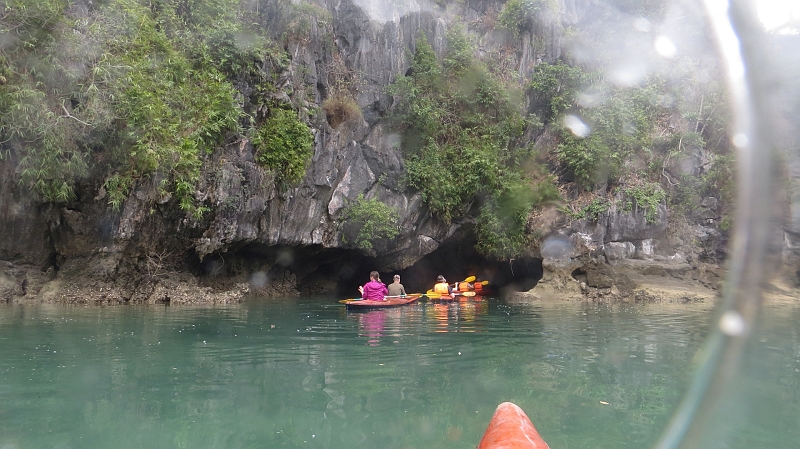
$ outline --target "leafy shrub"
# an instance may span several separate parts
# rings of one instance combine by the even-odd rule
[[[559,61],[555,64],[541,63],[536,66],[527,87],[534,93],[534,101],[540,104],[546,105],[545,118],[550,119],[556,118],[575,105],[579,89],[587,83],[591,75],[584,72],[580,67],[567,65],[563,61]]]
[[[66,120],[56,113],[57,105],[32,83],[24,81],[0,89],[0,99],[1,109],[5,112],[0,119],[0,129],[7,140],[24,143],[25,150],[19,164],[20,172],[20,182],[30,188],[44,201],[62,203],[74,198],[74,181],[88,174],[88,163],[85,151],[74,139],[75,134],[79,133],[82,127],[80,123]]]
[[[443,61],[443,67],[451,73],[459,73],[470,68],[473,64],[474,54],[475,49],[464,29],[457,24],[454,24],[447,33],[447,47],[446,54]]]
[[[466,140],[462,145],[448,145],[440,146],[433,142],[420,150],[419,154],[412,155],[406,159],[406,184],[419,189],[424,199],[434,215],[447,223],[465,213],[469,202],[480,192],[488,193],[497,188],[500,172],[497,154],[492,152],[490,148],[482,148]]]
[[[498,26],[509,31],[516,37],[522,32],[531,29],[532,22],[537,12],[544,8],[545,4],[545,0],[508,0],[498,15],[497,22]]]
[[[357,247],[364,250],[371,250],[375,241],[379,239],[395,239],[399,234],[399,215],[394,209],[376,199],[366,200],[361,193],[356,200],[343,209],[342,220],[357,225],[358,231],[353,244]]]
[[[491,257],[510,258],[528,243],[523,216],[530,212],[533,202],[530,187],[521,197],[526,199],[525,206],[509,208],[511,203],[510,192],[524,193],[517,186],[523,178],[523,170],[531,154],[531,149],[524,139],[525,133],[542,125],[537,118],[526,114],[522,104],[513,100],[506,86],[485,67],[474,60],[472,44],[459,27],[448,29],[446,53],[441,64],[423,34],[419,36],[408,75],[399,78],[388,90],[397,98],[391,119],[402,132],[407,186],[418,189],[434,216],[447,223],[464,215],[477,199],[485,203],[477,228],[478,248]],[[521,184],[536,184],[531,179]]]
[[[596,106],[580,108],[576,111],[586,123],[590,130],[588,136],[581,138],[562,126],[559,131],[559,142],[555,152],[558,159],[574,176],[576,183],[589,190],[597,183],[604,183],[618,176],[625,160],[636,152],[648,152],[652,146],[652,130],[661,111],[657,102],[658,95],[662,88],[662,81],[653,79],[644,86],[627,88],[611,88],[606,90],[604,102]]]
[[[643,209],[645,213],[646,221],[650,223],[655,222],[658,216],[658,206],[666,201],[666,194],[659,184],[653,183],[647,183],[640,186],[624,187],[621,192],[627,197],[633,200],[625,203],[624,210],[630,210],[634,207]]]
[[[724,206],[729,206],[733,204],[735,199],[736,193],[735,176],[736,160],[733,154],[716,154],[712,164],[702,175],[702,182],[700,191],[703,196],[718,196],[718,198]]]
[[[573,175],[576,184],[590,191],[596,183],[604,181],[617,173],[621,161],[613,151],[596,135],[591,135],[586,138],[576,136],[570,131],[566,129],[561,129],[560,140],[555,152],[559,161],[566,166]]]
[[[719,203],[718,211],[723,216],[719,226],[730,227],[730,214],[735,202],[735,158],[733,154],[713,154],[713,161],[708,169],[698,176],[684,175],[672,189],[669,199],[670,206],[683,214],[690,215],[695,212],[705,197],[715,197]]]
[[[294,111],[276,107],[271,110],[269,118],[257,131],[253,139],[253,144],[256,149],[256,160],[262,165],[275,171],[280,182],[291,184],[300,181],[304,175],[313,154],[313,135],[308,126],[300,120]]]
[[[63,22],[66,3],[55,0],[32,2],[21,0],[9,0],[3,3],[3,14],[0,20],[0,35],[4,36],[3,53],[0,58],[0,139],[4,145],[0,159],[10,156],[11,148],[20,150],[20,182],[33,190],[43,201],[64,202],[74,197],[73,187],[75,179],[85,176],[88,171],[87,151],[77,139],[87,125],[68,113],[65,100],[51,94],[63,88],[64,76],[53,67],[53,59],[50,55],[56,42],[57,25]],[[39,57],[29,57],[34,53]]]
[[[610,207],[609,202],[604,198],[595,198],[576,212],[568,214],[574,219],[587,219],[591,221],[596,222],[601,214],[607,211]]]
[[[4,36],[3,42],[4,52],[26,49],[40,48],[52,42],[53,38],[52,33],[62,19],[68,3],[60,0],[38,0],[34,2],[27,0],[4,0],[2,18],[0,22],[0,34]]]
[[[165,190],[174,192],[181,209],[198,217],[207,209],[195,204],[194,195],[203,157],[224,141],[226,134],[237,130],[241,111],[235,100],[235,90],[215,68],[209,66],[197,71],[176,43],[170,40],[158,24],[171,17],[169,13],[151,20],[149,9],[132,3],[124,3],[127,7],[127,13],[136,15],[139,25],[137,37],[129,40],[110,40],[106,63],[100,67],[103,79],[111,88],[114,113],[125,125],[121,133],[116,133],[112,152],[111,166],[115,173],[106,183],[113,205],[118,205],[114,198],[124,197],[128,192],[114,190],[133,185],[130,181],[119,182],[114,176],[135,179],[158,172],[166,175]]]
[[[500,82],[473,60],[468,42],[456,26],[448,32],[448,52],[445,58],[446,66],[439,63],[431,47],[423,35],[419,36],[411,67],[411,75],[402,77],[390,87],[390,92],[399,97],[392,117],[403,132],[403,144],[407,170],[406,181],[408,186],[419,189],[435,216],[447,222],[462,215],[474,197],[481,192],[490,193],[499,190],[506,164],[520,164],[527,147],[519,150],[515,147],[525,130],[527,122],[518,105],[514,105]]]
[[[229,133],[237,131],[241,112],[233,87],[212,63],[194,59],[191,50],[203,46],[204,32],[214,24],[233,30],[237,0],[214,0],[207,2],[112,0],[98,3],[90,21],[75,21],[61,14],[67,3],[53,0],[30,2],[14,0],[5,6],[14,9],[0,20],[0,26],[23,30],[30,25],[29,41],[16,41],[25,44],[8,50],[8,64],[2,66],[8,83],[0,88],[0,134],[20,152],[21,182],[30,185],[46,201],[63,201],[71,197],[74,183],[88,172],[91,160],[96,162],[100,173],[107,175],[105,184],[112,207],[118,208],[137,180],[159,173],[162,188],[174,194],[183,210],[199,217],[205,209],[195,203],[194,199],[202,158],[223,142]],[[15,24],[19,14],[26,16]]]
[[[487,204],[483,207],[476,223],[476,231],[477,240],[476,249],[485,256],[501,260],[508,260],[525,253],[530,245],[532,236],[527,229],[527,223],[529,215],[533,208],[547,202],[559,199],[559,194],[554,184],[548,180],[541,182],[533,189],[522,180],[510,181],[507,190],[500,195],[489,200]]]

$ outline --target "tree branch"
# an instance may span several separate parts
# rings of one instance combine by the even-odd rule
[[[91,124],[81,120],[78,118],[70,114],[68,110],[66,108],[64,102],[62,102],[62,108],[65,113],[65,115],[60,116],[62,117],[71,118],[86,126],[93,126]]]

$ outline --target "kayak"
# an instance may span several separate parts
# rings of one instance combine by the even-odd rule
[[[419,294],[412,294],[401,297],[386,297],[386,300],[381,301],[358,299],[352,299],[340,301],[346,305],[348,309],[386,308],[402,306],[403,305],[410,304],[418,300],[423,295]]]
[[[549,449],[548,445],[541,437],[523,410],[518,406],[510,402],[505,402],[498,406],[479,444],[477,449]]]
[[[472,297],[476,296],[476,292],[455,292],[451,295],[443,294],[434,292],[430,290],[424,294],[428,299],[433,300],[449,301],[453,300],[457,297]]]

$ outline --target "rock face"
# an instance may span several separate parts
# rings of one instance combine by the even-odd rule
[[[286,49],[291,61],[288,68],[273,67],[266,60],[263,70],[273,75],[279,90],[275,99],[288,100],[307,92],[291,86],[313,86],[313,97],[305,96],[306,108],[319,107],[330,85],[328,65],[336,54],[350,71],[360,76],[354,95],[363,113],[361,121],[334,129],[325,122],[311,123],[315,136],[313,159],[302,182],[288,189],[277,186],[272,174],[255,164],[252,146],[246,139],[219,150],[205,161],[195,198],[211,209],[199,220],[183,214],[171,197],[160,197],[157,179],[141,180],[117,213],[109,208],[101,181],[90,177],[79,182],[76,199],[65,206],[40,206],[15,180],[17,161],[0,158],[0,228],[5,233],[0,242],[0,300],[27,299],[106,302],[189,302],[214,296],[205,290],[245,292],[243,285],[265,294],[290,294],[299,291],[331,291],[337,277],[352,275],[362,262],[382,270],[407,268],[457,234],[463,223],[444,224],[433,219],[419,194],[402,189],[404,167],[398,137],[387,128],[384,119],[393,101],[384,88],[407,71],[418,34],[423,31],[439,56],[444,53],[449,15],[478,19],[501,9],[503,1],[469,2],[444,9],[427,2],[384,3],[362,0],[326,0],[317,3],[333,17],[327,27],[315,21],[302,39],[289,39]],[[360,195],[378,199],[396,210],[400,216],[401,235],[392,242],[379,243],[371,253],[351,248],[342,238],[340,217],[342,209]],[[529,74],[538,59],[554,60],[561,53],[561,20],[554,15],[538,25],[547,37],[523,36],[516,67],[521,74]],[[279,37],[287,27],[283,7],[277,2],[267,5],[263,27],[269,33]],[[497,49],[508,37],[484,31],[482,50]],[[245,77],[237,85],[246,99],[255,89]],[[244,105],[247,112],[258,114],[258,105]],[[534,38],[547,45],[534,52]],[[164,286],[190,286],[188,291]]]
[[[219,150],[205,160],[195,198],[211,209],[199,220],[182,213],[172,198],[160,196],[157,178],[140,181],[118,212],[110,208],[100,180],[90,177],[79,182],[76,199],[63,206],[40,205],[15,181],[17,160],[0,159],[0,300],[32,300],[119,303],[130,301],[152,303],[231,302],[250,292],[278,295],[331,292],[342,279],[363,278],[362,269],[401,270],[439,249],[442,244],[463,238],[471,219],[446,225],[432,218],[420,195],[403,187],[404,166],[398,138],[384,120],[394,101],[385,87],[407,71],[418,34],[423,31],[439,57],[444,53],[450,18],[456,15],[477,35],[481,54],[513,48],[513,70],[525,79],[539,61],[552,62],[563,55],[564,27],[580,22],[590,2],[586,0],[559,0],[558,7],[544,12],[532,29],[513,39],[489,25],[505,2],[500,0],[453,2],[443,9],[432,2],[378,2],[371,0],[319,0],[316,4],[331,14],[330,26],[313,24],[304,39],[290,40],[285,48],[291,59],[288,69],[263,64],[280,88],[275,99],[303,96],[307,110],[319,107],[332,83],[328,69],[336,54],[359,79],[353,94],[364,115],[355,123],[333,128],[323,120],[310,124],[315,134],[314,154],[304,179],[288,189],[276,184],[273,174],[254,163],[254,148],[246,138]],[[608,288],[621,284],[612,267],[634,259],[654,259],[676,247],[681,252],[694,238],[715,246],[722,240],[713,227],[688,227],[683,242],[666,241],[667,209],[660,205],[655,220],[648,221],[644,211],[609,209],[596,220],[569,222],[560,216],[550,219],[540,250],[545,273],[541,283],[579,290],[580,279],[590,288]],[[342,237],[341,211],[360,195],[381,200],[399,213],[401,234],[392,242],[378,242],[372,251],[355,250]],[[263,27],[276,37],[286,31],[279,7],[270,4]],[[676,172],[696,170],[697,160],[674,161]],[[718,218],[713,197],[702,203],[708,219]],[[245,77],[236,85],[246,99],[255,88]],[[258,115],[258,104],[245,104],[247,112]],[[309,94],[292,86],[311,86]]]

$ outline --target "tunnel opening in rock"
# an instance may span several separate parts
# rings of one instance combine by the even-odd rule
[[[587,281],[587,273],[584,269],[580,268],[576,268],[578,269],[573,270],[571,274],[571,277],[579,282],[586,283]]]
[[[424,292],[432,288],[438,275],[443,275],[449,284],[462,281],[471,276],[475,276],[477,281],[489,281],[488,286],[492,294],[501,294],[508,291],[526,291],[534,287],[542,277],[542,258],[526,257],[509,261],[500,261],[488,259],[477,252],[474,241],[467,240],[443,243],[439,248],[411,266],[397,271],[401,276],[401,280],[408,292]]]
[[[432,288],[438,275],[443,275],[449,283],[460,282],[471,276],[475,276],[478,282],[486,280],[491,294],[501,294],[511,291],[526,291],[534,287],[542,276],[542,262],[540,258],[528,257],[506,261],[490,260],[480,255],[475,249],[474,241],[463,240],[444,243],[437,249],[409,267],[397,270],[381,270],[382,262],[352,249],[325,248],[320,245],[300,246],[273,246],[257,243],[250,243],[223,253],[213,253],[194,263],[195,271],[201,278],[204,285],[221,288],[237,283],[247,282],[254,296],[331,295],[346,297],[358,297],[358,287],[368,282],[371,270],[379,271],[383,283],[390,284],[394,275],[399,274],[407,292],[424,292]]]
[[[197,262],[196,270],[202,277],[206,285],[215,286],[240,282],[248,282],[253,295],[260,296],[327,295],[339,293],[341,285],[354,284],[353,291],[359,284],[357,279],[366,267],[375,266],[374,259],[362,255],[352,250],[324,248],[320,245],[298,246],[278,245],[274,246],[257,243],[250,243],[224,253],[214,253]],[[364,276],[368,277],[368,272]]]

